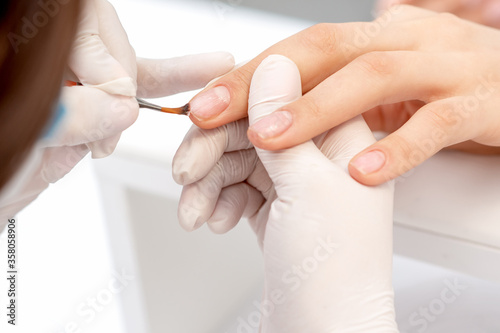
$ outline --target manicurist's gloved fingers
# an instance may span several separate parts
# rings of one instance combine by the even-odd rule
[[[215,78],[225,74],[234,68],[234,58],[230,53],[224,52],[214,52],[212,53],[190,55],[168,59],[153,59],[137,58],[138,76],[138,89],[137,93],[139,97],[148,98],[162,97],[196,89],[202,88]]]
[[[276,305],[273,313],[261,319],[261,332],[330,332],[333,326],[338,332],[398,332],[394,320],[393,296],[390,283],[391,271],[392,203],[392,184],[386,184],[376,187],[366,187],[353,180],[347,173],[346,164],[356,151],[374,143],[374,138],[361,117],[357,117],[322,136],[291,148],[274,151],[255,148],[274,185],[274,190],[268,199],[251,219],[251,224],[256,232],[264,253],[265,281],[264,299],[267,304],[272,301],[274,291],[278,289],[284,293],[284,302]],[[298,69],[292,61],[280,55],[273,55],[264,59],[253,75],[249,99],[249,124],[254,124],[284,105],[301,97],[300,76]],[[300,268],[300,263],[304,263],[315,260],[314,269],[308,272],[303,280],[292,287],[286,286],[292,267]],[[334,248],[322,259],[317,255],[325,242]],[[277,116],[277,120],[286,121],[286,117]]]
[[[185,137],[174,158],[173,163],[173,177],[176,182],[181,185],[187,185],[196,182],[207,175],[219,161],[225,152],[229,152],[251,148],[252,146],[247,137],[246,132],[248,128],[248,119],[246,118],[236,122],[230,123],[215,129],[206,130],[193,126]]]
[[[131,100],[127,103],[134,103],[137,89],[137,67],[135,51],[130,44],[127,36],[112,5],[107,0],[87,0],[82,7],[82,12],[71,55],[69,61],[70,71],[76,76],[75,80],[82,83],[87,87],[95,88],[114,96],[128,96]],[[104,158],[113,152],[120,137],[121,131],[104,135],[103,139],[90,141],[86,143],[92,152],[92,158]],[[86,90],[75,87],[72,94],[81,94],[80,100],[95,97]],[[125,126],[118,125],[123,129],[130,126],[137,117],[138,107],[130,108],[132,115],[127,119],[133,119]],[[92,129],[95,133],[104,131],[99,127]],[[94,122],[102,122],[102,116],[98,116]],[[102,100],[102,109],[106,108],[106,101]],[[124,120],[116,120],[122,123]]]
[[[78,29],[69,63],[70,68],[83,85],[93,86],[109,93],[133,97],[136,96],[136,85],[135,81],[137,74],[136,59],[134,50],[130,45],[126,34],[112,6],[106,0],[89,0],[84,3]],[[118,85],[114,81],[119,81]]]
[[[59,147],[53,148],[47,148],[44,150],[40,173],[42,179],[47,183],[53,183],[64,177],[68,173],[88,154],[89,150],[85,143],[80,145]]]
[[[205,177],[194,183],[184,186],[178,208],[178,216],[181,226],[188,231],[192,231],[202,226],[212,216],[221,192],[223,188],[243,182],[253,171],[257,162],[257,156],[255,150],[251,149],[225,153]]]
[[[69,87],[63,88],[61,99],[66,108],[66,112],[57,131],[50,140],[48,146],[70,146],[82,144],[87,144],[104,140],[108,140],[116,136],[131,125],[137,118],[139,109],[138,105],[134,98],[123,96],[109,94],[99,89],[85,87]],[[102,146],[99,150],[103,155],[109,155],[114,149],[115,145],[111,144]]]
[[[264,201],[262,194],[256,189],[246,183],[240,183],[224,188],[221,192],[213,213],[207,223],[210,230],[217,234],[223,234],[233,229],[244,216],[251,216],[255,214],[261,206]]]
[[[94,0],[96,3],[97,14],[98,14],[100,36],[110,55],[118,61],[128,74],[136,83],[137,79],[137,67],[136,54],[134,49],[129,42],[128,37],[121,23],[114,7],[106,0]]]
[[[362,116],[358,116],[334,128],[315,138],[314,141],[317,146],[325,156],[344,170],[348,170],[348,165],[353,156],[376,142],[376,141],[371,131],[364,120]]]

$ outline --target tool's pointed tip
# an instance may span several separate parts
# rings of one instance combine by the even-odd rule
[[[189,115],[190,111],[191,108],[189,103],[188,103],[182,107],[183,113],[181,114],[185,115]]]

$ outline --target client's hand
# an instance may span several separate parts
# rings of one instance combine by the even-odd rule
[[[397,177],[423,162],[443,148],[471,140],[477,144],[500,147],[500,114],[498,110],[500,97],[500,30],[476,24],[449,14],[441,14],[410,6],[394,6],[373,22],[316,25],[276,44],[248,63],[213,83],[192,100],[191,117],[199,127],[214,128],[247,116],[247,101],[252,74],[263,59],[270,54],[280,54],[294,60],[301,73],[304,96],[259,121],[250,128],[249,135],[251,142],[260,148],[276,150],[290,147],[306,141],[362,113],[372,130],[382,130],[392,133],[353,158],[349,168],[351,175],[362,184],[375,185]]]
[[[184,187],[179,207],[179,219],[184,229],[193,230],[206,222],[214,232],[223,233],[235,226],[242,216],[247,216],[258,237],[263,252],[265,264],[265,286],[261,332],[310,332],[321,333],[344,332],[396,332],[391,281],[392,245],[392,213],[393,183],[387,183],[378,187],[366,187],[353,180],[346,170],[351,157],[374,142],[373,135],[360,116],[344,124],[296,147],[279,151],[267,151],[252,148],[245,134],[249,124],[244,119],[217,129],[204,130],[193,127],[174,158],[174,178]],[[253,76],[249,101],[249,123],[253,124],[282,106],[300,98],[302,94],[299,71],[293,62],[283,56],[271,56],[264,60]]]

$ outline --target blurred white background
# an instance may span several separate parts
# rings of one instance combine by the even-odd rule
[[[127,324],[135,314],[125,313],[133,304],[122,307],[120,302],[142,285],[145,289],[141,299],[147,304],[144,314],[150,324],[149,332],[171,332],[194,333],[237,332],[237,317],[243,318],[256,309],[252,303],[260,298],[260,254],[249,229],[243,224],[228,236],[213,236],[206,229],[188,235],[178,227],[175,212],[177,187],[168,179],[157,180],[161,184],[170,184],[169,197],[158,192],[132,189],[125,195],[131,207],[102,205],[109,202],[113,198],[103,197],[94,166],[101,170],[103,161],[95,162],[87,158],[69,175],[41,195],[37,201],[19,215],[19,326],[13,329],[0,320],[0,332],[82,333],[131,332]],[[234,53],[237,63],[251,58],[272,44],[319,21],[370,20],[371,1],[327,1],[291,1],[237,0],[206,1],[112,0],[139,56],[154,57],[171,57],[191,53],[225,50]],[[500,332],[500,286],[474,278],[396,256],[394,272],[399,321],[403,332],[418,332],[410,322],[411,314],[432,303],[446,286],[446,281],[457,279],[468,288],[430,323],[425,332]],[[174,153],[190,125],[188,119],[143,110],[137,123],[125,133],[113,161],[130,160],[165,168],[165,175],[169,174],[169,166]],[[109,212],[121,211],[134,223],[130,228],[139,237],[130,242],[130,252],[139,249],[142,260],[136,265],[140,276],[134,273],[123,290],[115,294],[110,291],[110,282],[114,285],[122,267],[117,264],[116,241],[127,237],[106,223],[104,207]],[[187,93],[157,101],[166,105],[183,105],[194,93]],[[140,168],[136,170],[116,167],[116,173],[128,174],[131,180],[145,177]],[[5,235],[1,237],[0,270],[5,272]],[[0,281],[0,303],[5,301],[6,280]],[[267,9],[280,15],[262,12],[257,9]]]

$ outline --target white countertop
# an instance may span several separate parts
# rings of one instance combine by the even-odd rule
[[[63,326],[72,321],[82,319],[76,313],[77,307],[89,297],[93,297],[106,287],[112,275],[107,240],[96,181],[90,169],[91,162],[87,158],[76,170],[46,192],[18,218],[24,223],[21,232],[21,316],[23,325],[15,329],[9,328],[5,332],[59,332]],[[207,3],[151,0],[146,1],[112,0],[139,56],[152,57],[171,57],[191,53],[225,50],[232,52],[238,62],[251,58],[270,45],[310,25],[308,22],[256,12],[236,6],[217,7],[213,1]],[[434,158],[420,167],[411,175],[398,182],[395,217],[396,223],[492,247],[500,248],[500,157],[485,157],[465,155],[457,153],[444,153]],[[125,132],[113,158],[145,162],[170,168],[172,158],[185,133],[191,125],[186,117],[173,116],[142,110],[138,122]],[[95,320],[83,327],[83,332],[123,332],[121,320],[115,301],[98,314]],[[401,276],[396,281],[396,289],[415,288],[416,275],[421,281],[427,279],[410,270],[417,266],[396,260],[395,274]],[[157,103],[168,105],[182,105],[195,93],[188,93],[163,99]],[[436,293],[423,294],[419,288],[415,289],[424,303],[429,295],[438,295],[443,285],[436,283]],[[422,303],[409,302],[413,297],[404,298],[408,314],[414,311],[413,305]],[[0,330],[5,330],[3,321]],[[417,268],[419,274],[425,271]],[[456,314],[450,309],[447,313]]]

